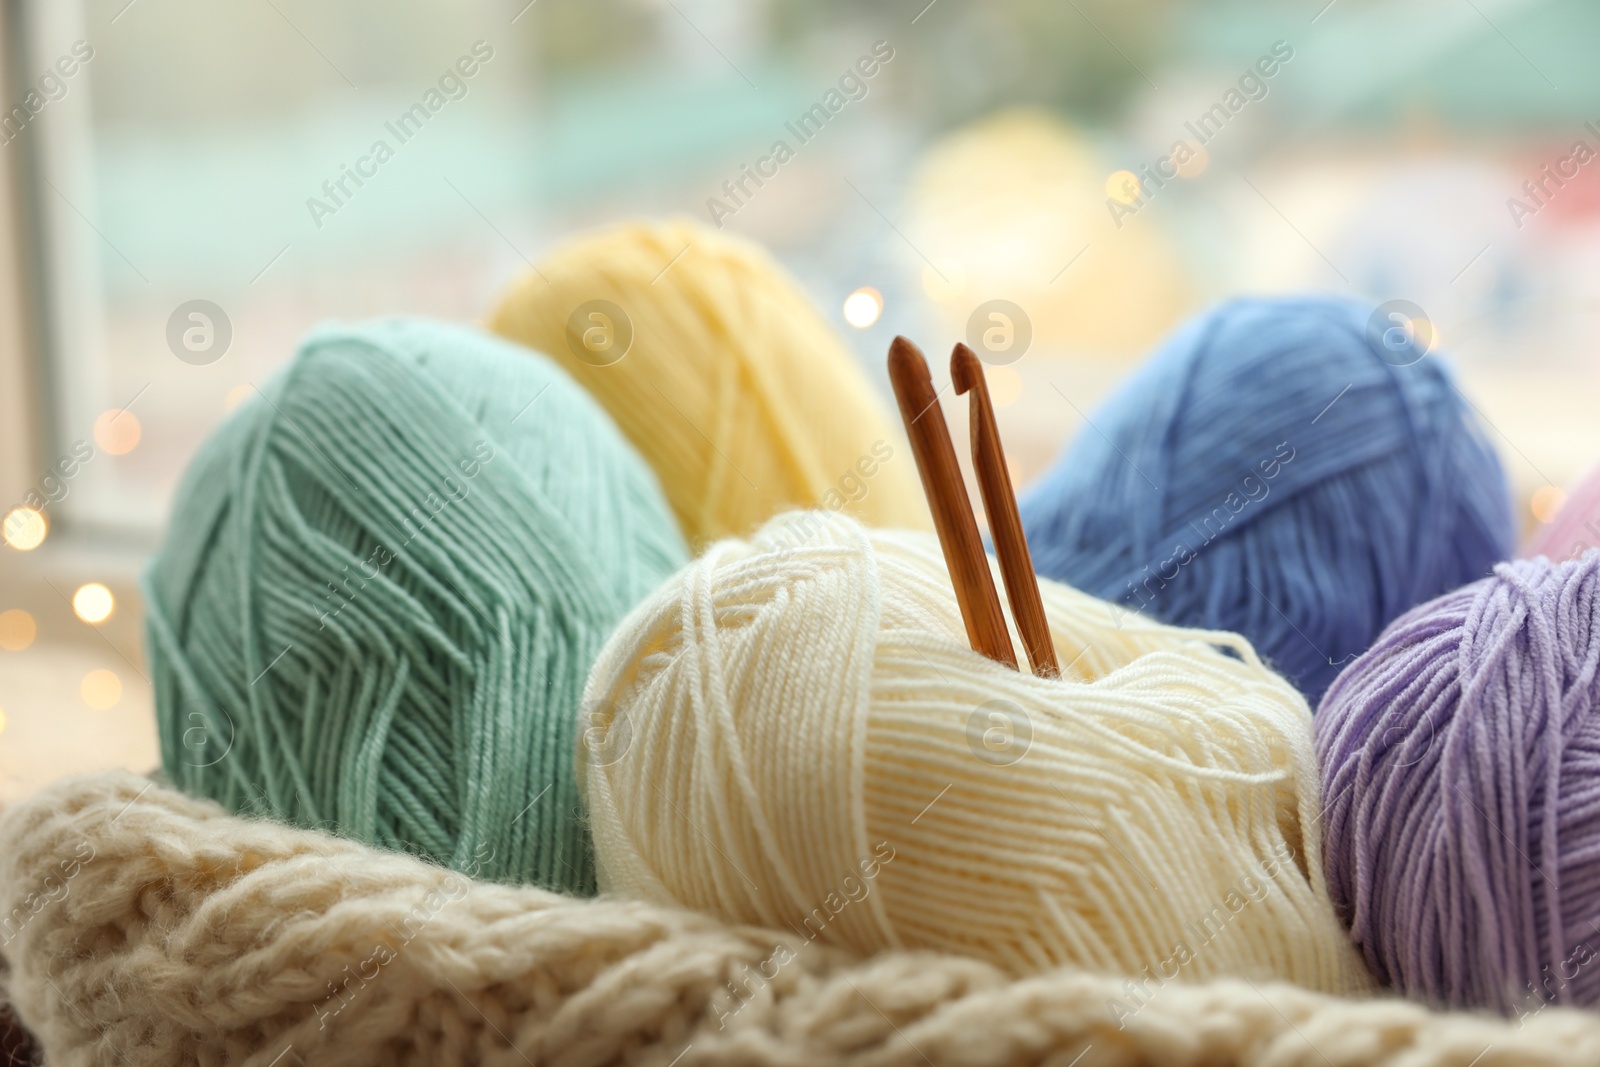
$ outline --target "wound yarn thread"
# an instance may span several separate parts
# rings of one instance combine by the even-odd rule
[[[1370,307],[1340,297],[1297,296],[1230,300],[1188,321],[1099,409],[1049,472],[1018,503],[1038,572],[1174,624],[1238,631],[1315,704],[1341,666],[1368,647],[1388,621],[1416,604],[1487,574],[1514,546],[1509,492],[1499,460],[1438,354],[1399,367],[1366,336]]]
[[[684,220],[619,225],[558,248],[513,285],[489,320],[494,331],[547,353],[594,395],[655,470],[689,543],[697,548],[719,537],[745,535],[777,512],[798,507],[840,508],[872,525],[932,528],[912,458],[878,396],[853,356],[776,260],[751,243]],[[620,359],[610,346],[631,333],[631,342]],[[600,350],[587,349],[585,337],[597,338]]]
[[[1041,591],[1066,678],[1052,681],[1008,669],[970,650],[936,538],[911,531],[870,531],[846,517],[803,513],[775,518],[750,542],[718,542],[624,619],[596,663],[585,692],[596,755],[583,766],[602,887],[870,952],[894,948],[935,949],[986,959],[1017,975],[1070,964],[1106,973],[1196,980],[1223,975],[1289,979],[1315,989],[1351,992],[1370,982],[1328,903],[1320,870],[1316,769],[1305,702],[1236,635],[1178,630],[1045,580]]]
[[[1419,606],[1399,619],[1331,687],[1316,717],[1317,746],[1324,774],[1325,858],[1330,893],[1376,975],[1407,995],[1435,1004],[1529,1014],[1549,1003],[1600,1006],[1600,649],[1600,552],[1555,565],[1543,559],[1500,564],[1492,576]]]
[[[148,642],[165,772],[176,785],[240,811],[263,813],[421,855],[491,878],[592,893],[594,878],[573,766],[580,691],[589,666],[614,621],[685,559],[685,552],[654,478],[591,399],[548,360],[476,331],[421,320],[322,328],[307,339],[286,369],[225,421],[193,458],[177,497],[169,529],[145,579]]]

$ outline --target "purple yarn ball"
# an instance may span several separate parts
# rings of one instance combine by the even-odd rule
[[[1323,780],[1326,873],[1333,900],[1376,975],[1408,996],[1441,1005],[1526,1014],[1548,1003],[1600,1006],[1600,551],[1556,565],[1542,558],[1498,564],[1493,575],[1414,608],[1391,624],[1372,648],[1346,667],[1328,691],[1314,720]]]

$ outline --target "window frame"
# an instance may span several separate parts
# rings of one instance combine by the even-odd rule
[[[18,485],[2,499],[7,510],[38,489],[45,473],[80,442],[92,442],[95,420],[104,409],[128,400],[109,396],[109,371],[100,278],[101,236],[93,221],[95,201],[92,116],[93,64],[85,64],[73,80],[74,92],[27,127],[22,136],[0,147],[11,184],[11,233],[0,253],[15,268],[6,295],[16,306],[17,338],[0,340],[16,347],[0,374],[15,380],[23,408],[18,415],[19,446],[0,436],[5,452],[22,457],[15,471],[1,471]],[[51,532],[45,546],[64,538],[81,548],[124,557],[119,540],[147,549],[155,543],[162,516],[130,513],[127,497],[109,464],[90,462],[69,479],[67,496],[46,507]],[[92,40],[84,0],[0,0],[5,36],[4,111],[15,105],[70,41]]]

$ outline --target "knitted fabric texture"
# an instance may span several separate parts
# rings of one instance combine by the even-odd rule
[[[1241,637],[1167,627],[1047,580],[1040,587],[1065,678],[1045,680],[998,665],[969,649],[941,551],[933,534],[869,529],[845,517],[805,511],[773,519],[751,542],[722,541],[650,596],[617,627],[589,678],[585,782],[602,888],[706,911],[730,921],[801,930],[863,953],[904,946],[982,957],[1019,976],[1069,963],[1113,973],[1149,972],[1190,981],[1222,976],[1289,980],[1331,993],[1368,988],[1370,979],[1339,924],[1324,887],[1310,713],[1294,688],[1265,668]]]
[[[22,1026],[8,1004],[0,1004],[0,1067],[37,1067],[41,1062],[36,1044],[31,1035]]]
[[[493,330],[551,355],[598,399],[655,470],[688,540],[696,547],[719,537],[747,534],[768,517],[792,507],[841,508],[873,525],[927,528],[931,525],[912,457],[861,367],[783,268],[758,246],[686,221],[618,226],[574,242],[554,252],[514,285],[490,319]]]
[[[1552,1007],[1514,1025],[1482,1016],[1437,1013],[1399,1000],[1345,1000],[1276,983],[1143,984],[1152,993],[1140,1009],[1115,1020],[1109,1003],[1128,996],[1124,979],[1064,969],[1017,981],[984,963],[943,954],[894,952],[863,961],[789,933],[730,926],[674,909],[608,898],[580,900],[533,888],[478,883],[411,857],[263,820],[247,820],[130,775],[116,774],[62,782],[0,816],[0,955],[10,967],[6,991],[54,1065],[65,1067],[333,1067],[597,1065],[937,1067],[1132,1067],[1548,1067],[1600,1060],[1600,1016]]]
[[[615,621],[685,559],[685,551],[653,476],[592,399],[550,362],[484,333],[422,320],[325,327],[307,339],[287,369],[232,415],[193,459],[174,507],[174,518],[146,579],[149,646],[165,770],[178,786],[233,807],[334,829],[372,843],[420,853],[487,877],[592,893],[595,879],[572,765],[580,691],[593,658]]]

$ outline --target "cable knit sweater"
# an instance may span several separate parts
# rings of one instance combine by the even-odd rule
[[[981,962],[925,953],[887,953],[864,961],[787,932],[727,926],[707,917],[621,899],[572,899],[538,889],[479,883],[414,858],[268,822],[238,818],[135,776],[116,774],[64,781],[0,816],[0,946],[6,995],[54,1065],[563,1065],[950,1065],[1197,1065],[1446,1067],[1600,1063],[1600,1015],[1552,1007],[1520,1020],[1436,1011],[1394,999],[1345,1000],[1285,986],[1233,981],[1152,987],[1133,1012],[1125,979],[1065,970],[1017,981]]]

